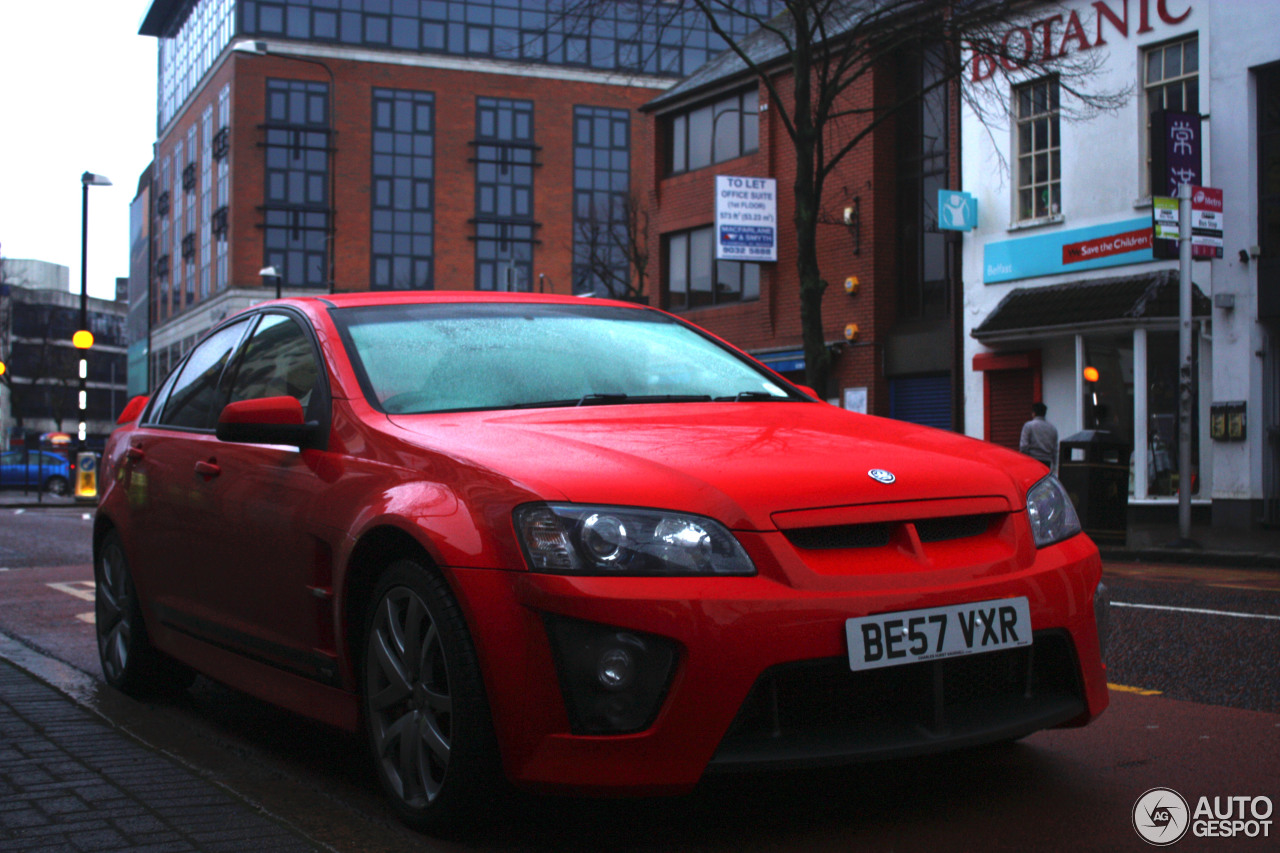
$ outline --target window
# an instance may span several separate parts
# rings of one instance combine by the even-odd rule
[[[244,320],[225,327],[217,332],[195,349],[182,367],[179,375],[167,390],[168,398],[158,422],[162,425],[193,429],[213,429],[216,414],[220,410],[218,388],[224,368],[248,325],[248,321]]]
[[[630,160],[629,114],[626,110],[578,106],[574,113],[574,252],[573,293],[615,297],[625,295],[630,281],[630,259],[627,247],[629,218],[632,214],[629,195]]]
[[[665,268],[666,292],[665,308],[674,311],[759,299],[759,265],[754,263],[718,260],[714,259],[714,228],[709,227],[666,236]]]
[[[1143,91],[1146,102],[1146,116],[1161,109],[1177,112],[1199,114],[1198,79],[1198,36],[1147,49],[1143,57]],[[1146,132],[1142,136],[1141,144],[1145,153],[1142,179],[1145,195],[1150,195],[1151,154],[1149,148],[1152,122],[1148,119]]]
[[[264,266],[274,266],[280,273],[284,283],[294,287],[324,287],[329,273],[326,267],[330,220],[329,197],[329,86],[323,83],[270,79],[267,83],[266,136],[265,152],[266,168],[264,216]]]
[[[533,178],[538,148],[534,143],[533,102],[478,97],[475,147],[476,179],[476,259],[475,286],[477,290],[528,291],[532,289],[534,233],[539,224],[534,220]]]
[[[938,45],[901,51],[896,77],[912,91],[924,93],[899,115],[897,147],[899,252],[900,262],[897,292],[897,322],[946,317],[949,306],[948,291],[947,244],[937,222],[937,200],[939,191],[946,188],[949,156],[949,131],[948,88],[940,84],[945,74],[942,53]],[[907,395],[914,386],[908,383],[901,387]]]
[[[433,285],[434,96],[430,93],[375,88],[373,95],[372,218],[371,288],[376,289],[431,289]]]
[[[668,162],[668,174],[674,174],[694,170],[749,154],[758,150],[758,90],[752,89],[672,116],[666,123]]]
[[[1014,93],[1015,105],[1017,156],[1017,221],[1024,221],[1056,216],[1061,212],[1059,110],[1059,85],[1056,78],[1045,78],[1016,88]]]
[[[281,314],[265,314],[244,348],[231,387],[229,402],[275,396],[290,396],[298,399],[307,414],[307,420],[316,420],[319,416],[318,408],[322,403],[321,374],[311,340],[295,320]]]

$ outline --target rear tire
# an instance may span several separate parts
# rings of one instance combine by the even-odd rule
[[[194,671],[154,649],[148,637],[136,591],[118,531],[111,530],[105,536],[95,556],[95,623],[101,668],[107,683],[129,695],[140,696],[161,693],[177,693],[191,686],[195,677]]]
[[[362,649],[362,708],[376,775],[398,816],[416,829],[437,833],[464,829],[501,784],[500,764],[475,650],[460,609],[444,579],[413,560],[398,560],[388,568],[372,594]]]

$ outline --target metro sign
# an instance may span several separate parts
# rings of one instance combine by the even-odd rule
[[[1223,235],[1224,201],[1222,189],[1197,186],[1193,186],[1191,193],[1192,258],[1223,258]]]

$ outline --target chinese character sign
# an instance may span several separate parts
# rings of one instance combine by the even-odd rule
[[[773,262],[777,260],[776,179],[719,175],[716,179],[715,194],[716,259],[761,262]]]
[[[1153,196],[1177,197],[1177,187],[1182,184],[1199,184],[1202,177],[1201,160],[1201,120],[1199,114],[1159,110],[1151,114],[1151,191]]]

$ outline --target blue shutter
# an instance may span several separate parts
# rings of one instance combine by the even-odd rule
[[[951,390],[950,375],[943,375],[894,379],[890,380],[890,417],[914,423],[948,430],[952,428],[951,407]]]

